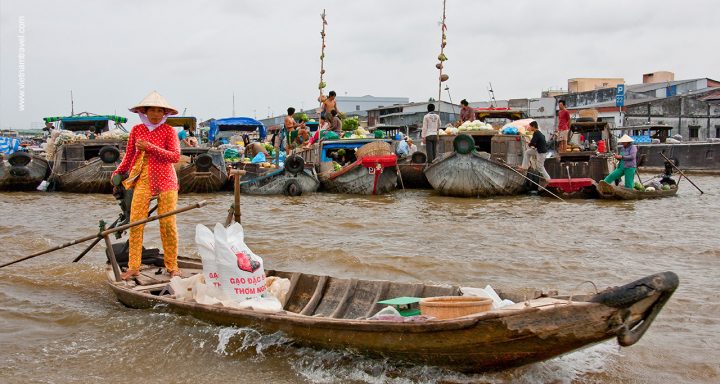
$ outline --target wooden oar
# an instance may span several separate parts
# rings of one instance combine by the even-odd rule
[[[668,158],[661,152],[660,154],[673,168],[679,172],[681,176],[686,178],[701,194],[705,193],[692,181],[676,166],[672,160]]]
[[[97,238],[102,238],[116,232],[124,231],[134,226],[157,220],[174,215],[205,206],[207,204],[204,200],[197,203],[169,212],[151,217],[131,223],[107,230],[59,245],[46,250],[0,265],[1,268],[48,253],[64,248],[87,241]]]
[[[498,162],[527,180],[534,184],[554,197],[564,202],[565,202],[565,200],[556,195],[544,187],[527,177],[506,163],[501,159],[498,159]]]

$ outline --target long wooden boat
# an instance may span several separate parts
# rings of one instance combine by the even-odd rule
[[[56,151],[50,180],[54,189],[67,192],[84,193],[112,193],[112,186],[109,181],[113,172],[119,164],[124,154],[126,142],[121,140],[87,140],[63,145]]]
[[[638,159],[644,158],[643,163],[638,165],[638,169],[645,172],[657,172],[663,170],[665,160],[662,155],[674,160],[676,165],[682,167],[684,173],[710,174],[720,174],[720,142],[715,138],[710,138],[704,141],[699,140],[676,142],[669,142],[671,132],[674,128],[668,125],[660,124],[642,124],[615,128],[620,134],[629,134],[635,141]]]
[[[169,275],[155,275],[155,267],[148,266],[133,282],[116,282],[111,267],[107,270],[108,283],[120,302],[131,308],[159,309],[196,317],[217,325],[251,327],[267,333],[282,332],[298,345],[330,349],[352,349],[370,355],[394,361],[445,367],[462,372],[478,372],[508,368],[545,360],[611,338],[616,338],[621,346],[633,345],[641,338],[679,283],[678,276],[671,272],[658,273],[619,287],[611,288],[596,294],[569,297],[548,295],[537,291],[529,297],[527,288],[520,291],[498,291],[501,297],[520,301],[515,305],[453,319],[400,322],[368,319],[382,307],[377,301],[403,296],[416,297],[458,296],[461,291],[458,286],[444,286],[321,276],[294,272],[266,271],[267,275],[290,279],[290,287],[281,312],[263,312],[250,309],[238,309],[178,300],[167,290]],[[186,276],[201,273],[201,262],[180,258],[179,263]]]
[[[634,189],[629,189],[622,186],[617,186],[609,184],[602,180],[597,185],[597,190],[600,198],[605,199],[634,200],[649,199],[667,197],[673,196],[677,194],[678,189],[678,185],[672,185],[669,190],[641,191]]]
[[[188,147],[186,148],[181,148],[181,163],[177,172],[179,187],[179,193],[208,193],[220,191],[226,185],[228,178],[226,168],[222,153],[218,150],[207,148],[200,148]]]
[[[483,197],[499,195],[514,195],[525,191],[525,184],[526,180],[523,176],[523,172],[514,170],[492,158],[489,153],[472,151],[466,154],[454,152],[437,159],[424,170],[425,174],[432,187],[442,195],[462,197]]]
[[[24,152],[16,152],[8,156],[7,160],[0,159],[0,190],[5,191],[28,191],[35,190],[41,182],[47,178],[50,174],[50,168],[46,159],[40,156],[31,154]]]

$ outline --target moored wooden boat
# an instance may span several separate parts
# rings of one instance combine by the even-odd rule
[[[634,189],[629,189],[622,186],[617,186],[609,184],[602,180],[597,185],[597,189],[599,196],[603,199],[634,200],[668,197],[676,195],[678,189],[678,185],[671,185],[669,190],[660,189],[653,191],[642,191]]]
[[[526,180],[523,176],[523,172],[515,170],[493,158],[487,152],[477,152],[473,150],[468,153],[461,153],[455,152],[439,157],[424,170],[425,174],[432,187],[442,195],[464,197],[482,197],[498,195],[512,195],[524,192]]]
[[[41,182],[49,176],[50,172],[50,168],[46,159],[40,156],[31,154],[24,152],[16,152],[8,156],[6,160],[0,160],[0,190],[5,191],[26,191],[35,190]]]
[[[127,142],[127,133],[121,124],[128,121],[125,117],[111,115],[95,115],[87,113],[63,117],[44,117],[45,122],[59,123],[60,135],[53,139],[55,152],[52,158],[53,162],[49,188],[62,191],[80,193],[112,193],[112,186],[109,180],[111,175],[122,159]],[[66,137],[71,135],[72,139]]]
[[[56,190],[79,193],[112,193],[112,186],[109,180],[113,172],[120,163],[127,142],[120,140],[88,140],[62,145],[56,152],[50,180]]]
[[[220,191],[226,185],[228,178],[225,163],[221,152],[218,150],[206,148],[187,147],[181,149],[181,162],[178,167],[177,172],[179,187],[179,193],[208,193]]]
[[[391,192],[395,190],[397,185],[397,174],[396,165],[392,163],[396,160],[394,155],[388,155],[392,158],[366,158],[358,160],[351,164],[345,166],[338,171],[331,171],[319,174],[318,176],[325,191],[334,193],[373,195],[377,195]]]
[[[211,323],[226,326],[252,327],[267,333],[281,332],[299,345],[330,349],[352,349],[369,355],[402,362],[440,366],[463,372],[479,372],[513,367],[544,360],[611,338],[616,338],[621,346],[628,346],[638,342],[678,285],[678,276],[671,272],[659,273],[619,287],[611,288],[596,294],[570,297],[550,296],[537,291],[528,298],[528,290],[498,292],[502,298],[514,299],[521,302],[511,306],[452,319],[405,322],[374,320],[368,318],[383,307],[377,301],[401,296],[420,297],[457,296],[461,294],[459,287],[338,278],[293,272],[267,271],[267,275],[290,279],[290,287],[280,312],[263,312],[250,309],[236,309],[175,299],[167,290],[169,275],[155,275],[155,267],[150,267],[132,282],[116,282],[112,270],[108,266],[107,275],[109,285],[121,303],[132,308],[159,309],[192,316]],[[179,263],[186,276],[202,272],[200,261],[180,258]]]
[[[382,194],[394,191],[398,185],[397,166],[397,156],[393,154],[388,139],[361,138],[357,139],[325,140],[309,149],[298,151],[298,155],[302,157],[305,163],[314,165],[318,171],[318,176],[323,190],[334,193],[373,195]]]
[[[320,182],[313,166],[305,166],[303,159],[298,156],[291,156],[286,160],[284,169],[272,169],[266,173],[242,180],[240,186],[242,193],[258,195],[275,195],[298,196],[309,193],[317,192]]]

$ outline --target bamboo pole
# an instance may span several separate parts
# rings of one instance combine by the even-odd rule
[[[441,105],[442,85],[443,81],[442,78],[445,60],[440,60],[440,57],[444,57],[444,49],[446,45],[446,0],[443,0],[443,9],[441,25],[442,36],[441,43],[441,49],[440,54],[438,57],[440,61],[438,82],[439,86],[438,93],[438,105],[437,109],[438,115],[440,115]]]
[[[204,200],[197,203],[169,212],[151,217],[121,226],[105,230],[93,235],[91,235],[56,246],[51,248],[13,261],[0,265],[1,268],[29,259],[77,244],[97,238],[102,238],[114,233],[124,231],[132,227],[161,219],[167,217],[205,206],[207,204]]]

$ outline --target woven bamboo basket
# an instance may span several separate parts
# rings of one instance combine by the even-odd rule
[[[422,315],[431,316],[440,319],[450,319],[469,315],[489,311],[492,307],[492,299],[483,297],[457,296],[442,296],[440,297],[432,297],[420,299],[419,306]]]
[[[357,149],[355,153],[357,160],[367,156],[377,156],[391,154],[392,150],[389,144],[383,141],[376,141],[364,145]]]

